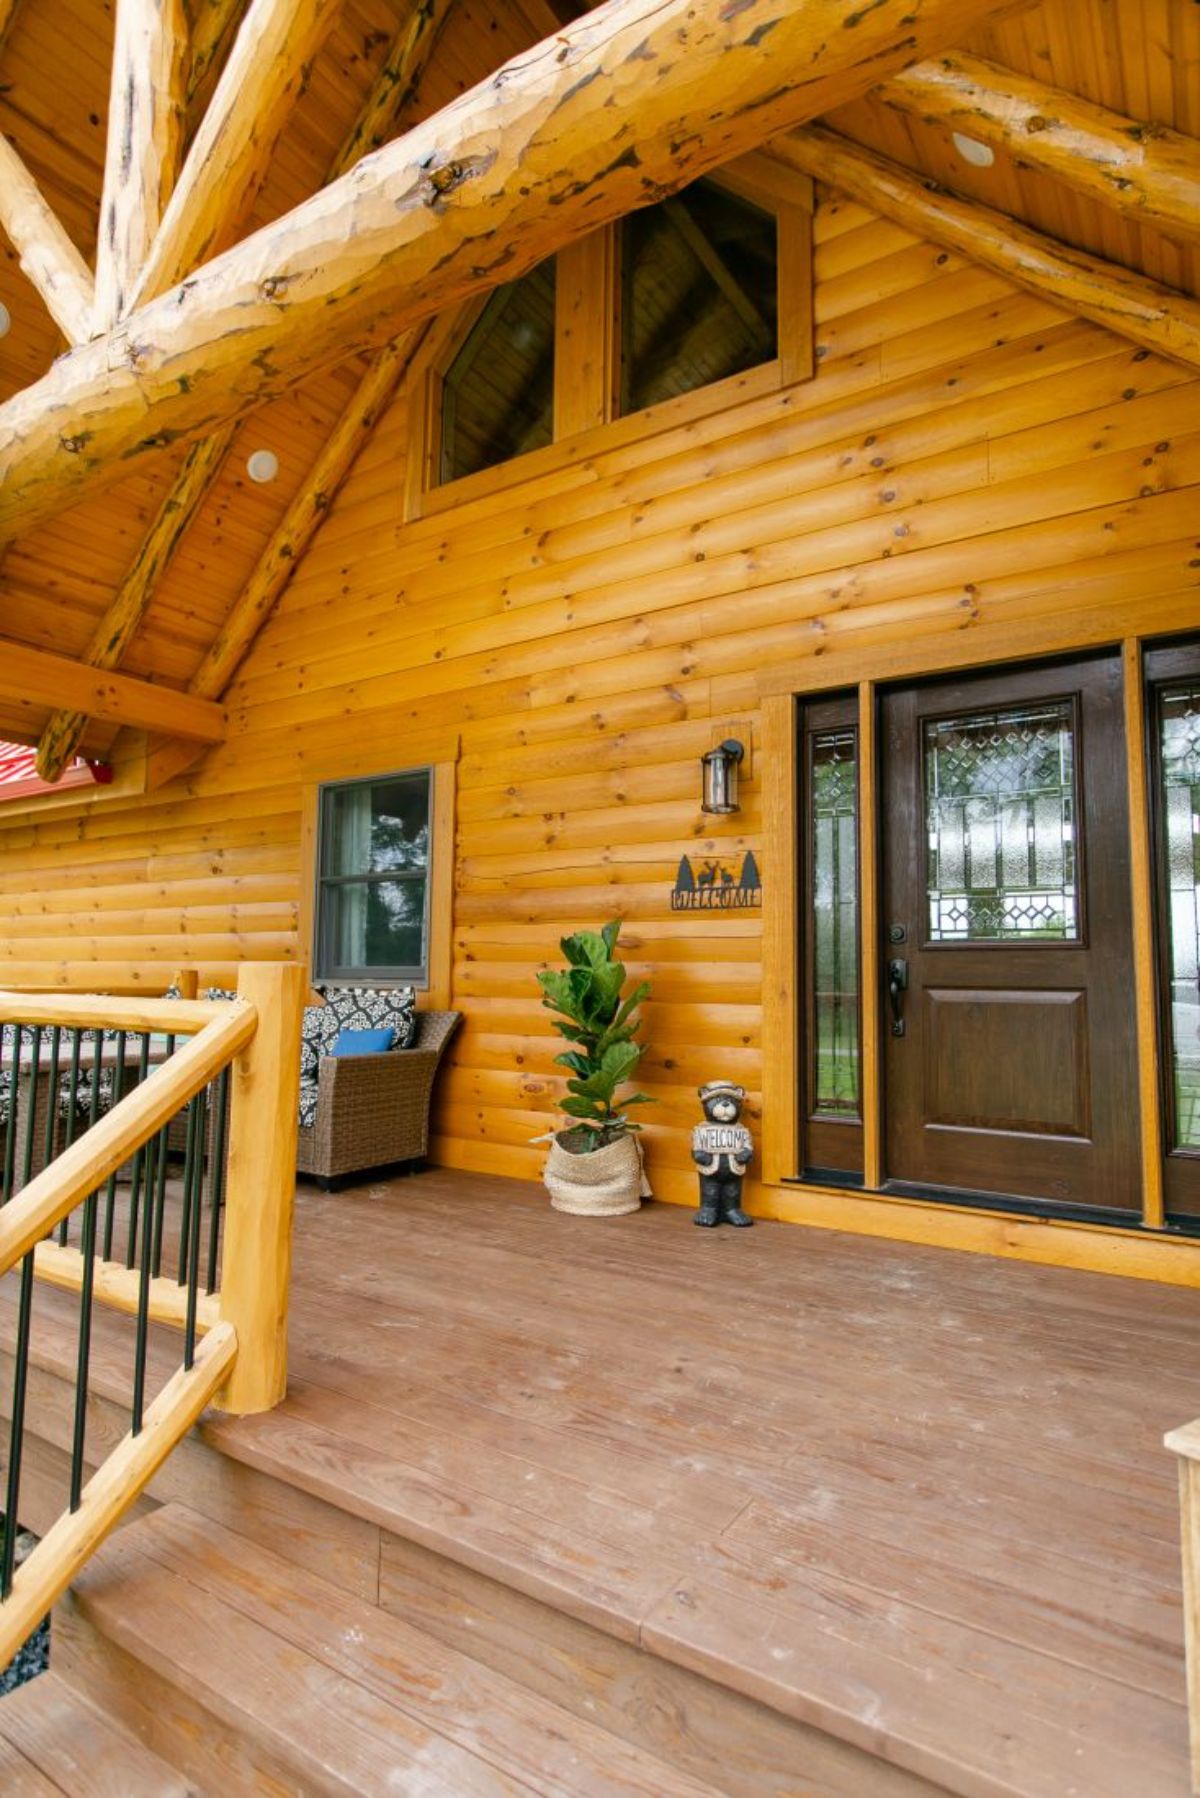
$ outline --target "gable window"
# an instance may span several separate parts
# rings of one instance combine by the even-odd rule
[[[553,257],[492,294],[444,375],[442,391],[441,446],[441,480],[448,483],[550,443],[553,438],[555,306],[555,265]]]
[[[320,788],[317,898],[316,977],[327,979],[387,978],[426,983],[428,973],[429,903],[432,770],[424,767],[374,778],[329,784]]]
[[[777,226],[774,214],[709,180],[700,180],[662,203],[627,216],[621,223],[621,412],[627,414],[740,373],[772,360],[778,354]]]
[[[493,491],[507,481],[506,468],[524,456],[645,413],[645,427],[630,422],[619,440],[764,395],[813,377],[811,248],[812,182],[762,153],[751,153],[656,203],[573,241],[516,280],[438,320],[418,354],[409,384],[410,430],[405,475],[405,517],[412,518],[461,502],[457,484],[475,478],[471,492]]]

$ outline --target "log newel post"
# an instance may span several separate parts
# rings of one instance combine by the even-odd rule
[[[219,1408],[241,1416],[270,1409],[284,1397],[287,1377],[287,1327],[296,1164],[301,1022],[307,981],[304,968],[291,963],[246,963],[239,970],[238,997],[254,1005],[259,1019],[254,1037],[233,1062],[229,1148],[219,1315],[235,1326],[238,1344],[236,1362],[216,1401]]]
[[[1182,1589],[1186,1660],[1186,1679],[1191,1748],[1191,1791],[1200,1794],[1200,1424],[1199,1420],[1167,1434],[1165,1443],[1178,1457],[1180,1505]]]

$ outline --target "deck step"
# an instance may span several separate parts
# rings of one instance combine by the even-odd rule
[[[11,1798],[187,1798],[198,1791],[195,1785],[51,1670],[0,1698],[0,1789]]]
[[[473,1798],[528,1792],[555,1798],[640,1794],[655,1798],[709,1798],[721,1788],[691,1777],[464,1655],[180,1505],[170,1504],[118,1531],[84,1572],[54,1624],[71,1677],[210,1790],[219,1764],[223,1792],[279,1788],[304,1794],[388,1791]],[[193,1751],[200,1728],[208,1733],[201,1759]]]

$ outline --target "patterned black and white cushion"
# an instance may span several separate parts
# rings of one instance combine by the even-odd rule
[[[302,1028],[301,1063],[301,1080],[317,1081],[320,1059],[331,1052],[341,1027],[334,1012],[326,1005],[305,1007]]]
[[[206,990],[206,999],[211,1002],[230,1002],[236,999],[238,995],[235,989],[228,989],[212,986]]]
[[[316,1122],[319,1094],[319,1080],[302,1078],[299,1087],[299,1123],[302,1128],[311,1128]]]
[[[391,1028],[395,1033],[394,1049],[411,1048],[417,1033],[416,996],[413,986],[388,989],[317,987],[326,1000],[326,1008],[336,1014],[338,1029],[368,1029]]]

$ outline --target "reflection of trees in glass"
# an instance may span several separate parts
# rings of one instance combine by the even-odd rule
[[[1070,704],[1063,702],[925,724],[925,778],[930,932],[934,941],[1047,937],[1059,940],[1076,936],[1073,728]]]
[[[377,969],[412,974],[424,967],[426,883],[430,851],[430,777],[426,770],[328,789],[323,800],[321,919],[322,969],[327,973]]]
[[[1168,882],[1168,948],[1172,1050],[1174,1066],[1176,1147],[1200,1148],[1200,688],[1190,687],[1162,693],[1160,708],[1160,738],[1163,788],[1162,803]]]
[[[819,733],[813,740],[811,771],[812,846],[813,968],[816,1050],[814,1109],[822,1112],[857,1113],[859,1100],[857,889],[857,779],[856,734],[852,729]]]

